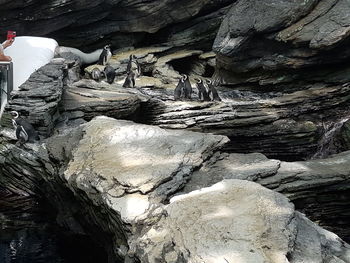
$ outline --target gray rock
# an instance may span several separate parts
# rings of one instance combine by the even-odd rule
[[[12,92],[4,113],[5,117],[2,125],[9,127],[12,126],[9,122],[5,122],[10,118],[7,116],[9,111],[15,110],[19,112],[22,118],[27,119],[38,131],[40,135],[47,137],[52,133],[55,123],[59,116],[58,105],[61,100],[62,92],[65,80],[64,78],[67,67],[64,60],[57,60],[57,59],[42,67],[32,74],[28,80],[20,86],[18,90]]]
[[[264,188],[257,184],[239,180],[225,180],[210,187],[206,188],[173,198],[165,208],[166,213],[159,222],[151,227],[136,240],[132,245],[133,252],[144,262],[273,262],[277,263],[288,262],[324,262],[330,258],[338,262],[346,262],[350,260],[349,245],[345,244],[335,235],[317,226],[308,220],[301,214],[295,211],[293,205],[282,195]]]
[[[331,259],[335,262],[349,262],[349,246],[335,235],[317,226],[295,210],[286,197],[247,180],[254,180],[267,186],[286,193],[295,200],[303,193],[309,193],[316,189],[318,194],[321,185],[327,186],[332,183],[334,191],[339,190],[347,179],[349,152],[336,156],[332,159],[306,162],[289,163],[266,159],[262,154],[239,155],[222,155],[217,152],[227,141],[227,137],[185,131],[165,130],[157,127],[104,117],[97,117],[90,122],[50,138],[40,145],[29,144],[20,149],[3,139],[0,145],[0,182],[16,192],[51,196],[50,200],[59,211],[57,220],[63,225],[78,233],[90,233],[107,250],[111,261],[125,259],[129,262],[188,262],[215,261],[219,258],[231,262],[242,260],[256,262],[301,262],[306,259],[321,263]],[[167,201],[186,184],[185,190],[197,189],[195,181],[200,184],[200,190],[176,196]],[[245,180],[234,180],[235,176]],[[205,183],[212,187],[203,188]],[[338,181],[338,188],[333,186]]]
[[[130,198],[122,197],[128,193],[133,193],[132,198],[144,199],[147,210],[149,203],[149,197],[142,196],[154,190],[154,197],[158,197],[162,200],[166,199],[169,194],[175,191],[185,183],[190,173],[218,148],[228,141],[224,136],[208,135],[183,131],[169,131],[151,126],[135,124],[131,122],[112,119],[100,116],[84,126],[84,137],[73,154],[73,159],[65,173],[65,178],[76,189],[94,188],[87,190],[95,195],[103,194],[107,203],[112,206],[118,205],[120,198]],[[122,217],[131,220],[129,213],[136,213],[136,210],[122,213]],[[92,185],[85,184],[88,180]],[[90,167],[86,171],[84,167]]]
[[[127,93],[120,88],[111,88],[109,84],[105,83],[99,84],[91,80],[92,81],[76,82],[75,86],[65,89],[62,100],[62,110],[66,112],[70,115],[76,113],[84,113],[80,117],[86,120],[91,120],[94,116],[105,115],[117,118],[121,118],[132,119],[136,114],[140,106],[140,99],[135,95]],[[73,120],[76,117],[72,116]]]
[[[14,3],[4,2],[0,4],[0,9],[4,11],[2,26],[17,31],[17,35],[49,36],[55,38],[61,45],[87,48],[87,46],[101,48],[104,44],[111,43],[114,48],[124,47],[128,45],[139,45],[144,43],[146,38],[148,42],[159,44],[164,43],[184,46],[189,44],[193,46],[198,45],[202,47],[210,48],[221,20],[226,13],[227,7],[231,5],[232,1],[228,0],[221,1],[197,0],[191,2],[166,0],[167,1],[153,0],[146,3],[138,1],[105,1],[99,0],[95,1],[87,0],[77,2],[69,0],[63,6],[48,2]]]

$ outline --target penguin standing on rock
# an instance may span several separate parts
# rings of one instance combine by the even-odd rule
[[[183,76],[180,77],[182,78],[180,78],[178,83],[174,91],[174,100],[180,100],[183,94],[183,92],[185,85]]]
[[[222,101],[222,100],[219,95],[211,80],[208,80],[206,81],[208,86],[209,94],[212,93],[212,100],[215,101]]]
[[[204,87],[203,80],[199,78],[195,79],[197,80],[197,84],[198,94],[199,100],[204,101],[210,101],[210,98],[205,86]]]
[[[141,69],[140,65],[137,60],[135,55],[131,54],[129,57],[129,60],[127,66],[127,73],[131,72],[132,71],[136,72],[136,77],[139,77],[141,74]]]
[[[184,84],[184,98],[187,99],[191,100],[192,91],[192,87],[188,77],[186,74],[181,75],[183,76]]]
[[[135,86],[135,73],[133,71],[129,71],[124,82],[123,87],[126,88],[134,88]]]
[[[99,57],[98,64],[103,65],[107,65],[108,61],[109,61],[112,55],[112,54],[111,50],[110,45],[105,45]]]
[[[104,74],[106,77],[108,83],[111,84],[113,83],[116,76],[116,74],[115,70],[112,66],[108,65],[104,68]]]
[[[19,118],[19,113],[16,111],[11,111],[10,113],[12,117],[12,123],[15,129],[16,137],[19,143],[23,144],[27,142],[33,143],[34,141],[39,140],[39,137],[37,131],[36,132],[34,128],[28,121]]]

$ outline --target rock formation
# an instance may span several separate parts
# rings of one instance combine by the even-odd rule
[[[249,181],[254,181],[288,194],[292,199],[331,183],[345,185],[349,171],[346,162],[348,153],[325,162],[316,160],[311,163],[285,163],[275,160],[269,160],[258,154],[252,155],[222,154],[218,151],[229,141],[223,136],[172,130],[104,117],[97,117],[91,121],[52,137],[39,145],[28,144],[24,149],[2,142],[0,180],[13,191],[46,196],[59,211],[58,222],[76,232],[90,234],[98,242],[104,246],[110,257],[109,262],[124,259],[128,262],[193,262],[215,262],[219,258],[224,261],[235,262],[250,260],[257,262],[300,262],[311,258],[318,262],[334,260],[349,262],[350,247],[337,236],[317,226],[300,213],[294,210],[294,205],[281,194]],[[344,169],[338,167],[338,178],[332,169],[336,162],[339,167],[340,160],[344,160]],[[313,173],[307,165],[315,167]],[[201,190],[190,191],[195,186]],[[185,186],[183,192],[178,192]]]
[[[55,38],[60,45],[84,48],[88,46],[92,49],[96,47],[101,48],[104,44],[112,43],[114,49],[127,46],[138,46],[142,43],[155,44],[167,43],[175,46],[196,45],[210,49],[221,21],[232,1],[228,0],[220,1],[199,0],[191,1],[169,1],[153,0],[146,3],[139,1],[107,1],[97,0],[74,1],[70,0],[60,4],[35,0],[26,3],[20,2],[1,1],[0,6],[3,28],[17,31],[17,35],[47,36]]]
[[[82,69],[79,59],[71,54],[63,54],[36,72],[12,96],[3,118],[0,140],[0,182],[9,191],[24,195],[37,195],[48,200],[56,209],[59,224],[75,232],[89,235],[107,250],[110,262],[282,262],[350,262],[350,246],[340,238],[349,239],[348,219],[349,181],[349,99],[350,90],[347,60],[350,54],[347,48],[349,25],[348,0],[280,0],[274,1],[239,0],[235,1],[132,1],[67,1],[60,5],[29,0],[26,4],[6,1],[1,4],[4,24],[20,33],[24,28],[28,34],[56,37],[61,44],[74,46],[85,45],[86,50],[105,43],[113,43],[115,51],[109,64],[116,69],[116,80],[111,84],[88,77],[95,64]],[[199,102],[195,93],[192,101],[173,101],[173,90],[181,73],[187,73],[193,83],[194,77],[211,78],[217,83],[222,102]],[[8,114],[9,110],[17,110],[39,130],[42,139],[39,144],[16,145]],[[136,88],[121,88],[129,55],[135,55],[141,65],[143,75],[136,80]],[[346,151],[324,159],[309,160],[325,156],[322,152],[330,137],[336,149],[329,152]],[[225,16],[214,43],[215,54],[209,50],[223,16]],[[132,48],[131,46],[154,45],[153,47]],[[340,237],[320,227],[336,232]]]
[[[347,114],[349,92],[344,90],[349,81],[348,66],[347,61],[350,54],[346,44],[350,41],[348,35],[350,21],[347,15],[349,11],[348,1],[283,1],[255,1],[241,0],[234,3],[224,20],[217,35],[213,48],[217,55],[217,66],[214,78],[224,85],[228,86],[249,97],[249,92],[257,98],[270,98],[274,101],[283,100],[291,95],[294,97],[287,106],[289,113],[285,114],[279,112],[277,116],[281,122],[294,122],[293,127],[303,127],[306,120],[317,129],[310,130],[306,139],[304,135],[293,132],[288,134],[281,134],[273,132],[273,122],[263,123],[261,131],[253,132],[261,123],[252,127],[247,127],[248,131],[246,135],[240,136],[238,140],[252,142],[245,146],[251,151],[260,151],[254,143],[258,137],[262,145],[270,144],[270,140],[282,142],[276,152],[295,154],[296,149],[307,152],[312,156],[311,151],[315,153],[324,133],[324,124],[331,121],[335,123],[342,120]],[[327,90],[340,99],[333,100],[326,95]],[[308,97],[313,93],[317,101],[311,102]],[[272,157],[278,157],[265,150],[261,151]],[[284,138],[292,138],[293,142],[286,142]],[[336,103],[331,106],[327,103],[332,101]],[[301,95],[299,99],[295,97]]]

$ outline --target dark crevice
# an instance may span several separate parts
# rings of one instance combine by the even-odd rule
[[[304,213],[308,218],[317,223],[322,227],[330,231],[335,233],[345,241],[350,242],[350,193],[350,188],[349,190],[345,183],[344,185],[322,187],[315,189],[308,193],[305,197],[292,200],[295,205],[296,209]]]
[[[26,263],[41,262],[64,263],[94,263],[96,262],[107,263],[107,254],[104,250],[91,236],[83,234],[77,234],[58,225],[55,220],[56,214],[52,207],[43,200],[35,197],[16,195],[1,187],[0,190],[0,215],[1,219],[0,242],[0,262],[17,262]]]

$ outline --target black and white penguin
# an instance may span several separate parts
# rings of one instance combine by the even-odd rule
[[[222,101],[222,100],[219,95],[211,80],[206,80],[208,86],[209,94],[211,93],[212,95],[212,100],[215,101]]]
[[[210,101],[210,97],[207,91],[202,79],[200,78],[195,79],[197,80],[197,84],[198,94],[199,100],[206,101]]]
[[[10,113],[12,117],[12,123],[15,129],[16,137],[19,143],[23,144],[27,142],[33,143],[34,141],[39,140],[39,137],[37,131],[36,132],[34,128],[28,121],[19,118],[19,113],[16,111],[11,111]]]
[[[185,99],[189,99],[190,101],[192,94],[192,86],[187,75],[185,74],[181,75],[183,76],[184,84],[184,97]]]
[[[91,78],[94,79],[94,80],[99,82],[101,79],[101,72],[99,68],[93,68],[91,72]]]
[[[104,74],[106,78],[108,83],[111,84],[113,83],[116,76],[116,72],[114,68],[112,66],[108,65],[104,68]]]
[[[112,55],[112,54],[111,50],[110,45],[105,45],[99,57],[98,64],[102,65],[106,65],[111,57]]]
[[[134,71],[136,75],[136,77],[139,77],[141,74],[141,69],[140,65],[137,60],[135,55],[131,54],[129,57],[129,60],[127,66],[127,73],[131,71]]]
[[[184,90],[185,84],[183,76],[180,77],[182,78],[180,78],[178,83],[174,91],[174,100],[180,100],[182,98]]]
[[[135,73],[133,71],[129,71],[127,75],[124,82],[123,87],[128,88],[134,88],[135,86]]]

